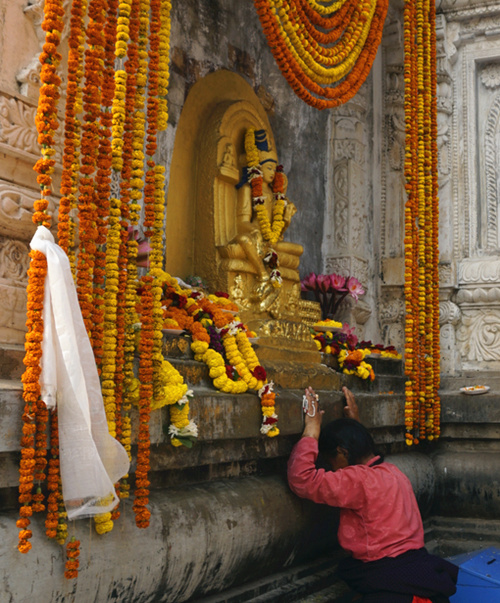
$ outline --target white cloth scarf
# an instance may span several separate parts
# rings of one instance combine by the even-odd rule
[[[45,254],[47,261],[43,315],[44,327],[42,350],[41,397],[49,409],[58,409],[60,467],[63,499],[69,519],[91,516],[111,511],[118,501],[113,485],[128,472],[130,465],[127,453],[121,444],[109,434],[96,364],[79,305],[68,258],[65,252],[56,244],[50,231],[43,226],[39,226],[30,244],[31,248]]]

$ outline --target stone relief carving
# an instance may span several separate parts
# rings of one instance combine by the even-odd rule
[[[439,309],[441,371],[442,372],[450,375],[457,372],[457,369],[460,365],[459,354],[457,348],[457,337],[456,328],[460,321],[462,313],[459,306],[449,300],[440,302]]]
[[[13,237],[23,240],[29,240],[34,233],[35,227],[32,222],[33,206],[35,200],[39,198],[34,191],[16,186],[9,183],[0,181],[0,235]],[[52,197],[49,201],[49,212],[54,215],[56,206]]]
[[[406,196],[405,190],[404,163],[405,142],[404,95],[404,87],[403,66],[399,64],[389,64],[385,66],[384,95],[384,107],[382,141],[382,168],[383,180],[382,185],[381,222],[381,238],[380,245],[382,257],[402,257],[402,243],[403,209]]]
[[[355,276],[362,284],[366,286],[370,278],[368,261],[366,260],[350,256],[348,257],[327,257],[325,260],[325,268],[328,273],[335,273],[347,276]]]
[[[37,139],[38,135],[35,124],[36,108],[15,98],[10,98],[0,94],[0,141],[18,151],[29,153],[38,157],[40,153],[40,148]],[[56,143],[55,145],[56,153],[54,157],[57,163],[61,161],[62,151],[62,141],[56,136]]]
[[[0,237],[0,279],[4,279],[22,284],[26,284],[27,280],[27,271],[30,263],[28,246],[24,243],[16,240],[10,240]]]
[[[348,217],[348,209],[349,205],[348,194],[348,174],[347,165],[344,161],[334,167],[333,176],[334,185],[335,205],[334,216],[335,240],[336,246],[347,246],[348,228],[349,224]]]
[[[455,273],[454,266],[450,263],[440,263],[438,267],[439,272],[439,276],[440,286],[454,286],[455,282]]]
[[[459,281],[460,285],[483,283],[500,283],[500,257],[481,258],[467,259],[461,262],[459,266]]]
[[[484,86],[488,88],[497,88],[500,84],[500,64],[495,63],[484,66],[480,73],[480,79]]]
[[[389,291],[384,294],[379,310],[383,343],[386,345],[394,345],[401,353],[404,348],[404,328],[405,306],[404,300],[399,297],[393,297],[394,292]]]
[[[280,337],[296,342],[298,347],[300,347],[299,342],[310,343],[311,337],[309,328],[306,324],[286,321],[274,320],[270,320],[265,323],[261,329],[261,336]]]
[[[448,300],[446,301],[440,302],[439,309],[439,324],[442,325],[447,324],[456,325],[460,321],[461,313],[459,306],[452,302]]]
[[[22,150],[26,152],[39,155],[39,148],[37,140],[37,132],[35,126],[35,122],[36,108],[26,104],[14,98],[8,98],[4,96],[0,96],[0,142],[3,142],[16,149]]]
[[[500,288],[496,287],[478,287],[474,288],[460,289],[456,296],[456,301],[462,306],[465,304],[483,304],[494,303],[500,301]]]
[[[477,311],[464,311],[462,319],[463,326],[458,331],[457,338],[461,344],[461,353],[468,361],[495,361],[500,360],[500,309],[480,309]]]
[[[497,165],[499,156],[500,134],[499,129],[500,107],[500,94],[495,99],[488,115],[484,141],[485,147],[484,157],[486,177],[486,223],[487,229],[486,246],[488,250],[495,251],[499,246],[498,217],[499,187],[499,177]]]

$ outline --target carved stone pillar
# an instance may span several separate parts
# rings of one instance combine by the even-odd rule
[[[330,165],[332,184],[326,210],[328,230],[324,246],[325,268],[326,272],[354,276],[361,282],[367,291],[367,295],[354,305],[345,304],[342,318],[352,324],[365,325],[372,312],[370,301],[373,295],[371,276],[373,268],[369,261],[371,245],[370,229],[371,215],[368,203],[369,194],[368,169],[368,126],[367,122],[368,102],[368,93],[366,84],[352,101],[336,109],[332,117],[330,149],[331,158]]]
[[[392,4],[389,10],[382,43],[384,62],[382,131],[381,173],[382,185],[380,203],[381,296],[380,317],[383,344],[394,345],[401,353],[404,349],[404,331],[405,309],[403,288],[404,280],[404,252],[403,248],[405,187],[404,168],[405,137],[403,59],[401,50],[402,40],[402,8]]]
[[[459,366],[456,342],[456,325],[459,323],[461,314],[459,306],[448,300],[440,302],[439,313],[440,337],[440,347],[441,355],[440,359],[441,367],[441,373],[448,375],[454,375],[457,371],[457,367]]]

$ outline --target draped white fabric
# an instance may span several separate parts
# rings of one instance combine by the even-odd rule
[[[49,408],[58,407],[60,464],[63,497],[69,519],[91,516],[112,510],[118,501],[113,485],[129,471],[129,457],[122,445],[109,434],[96,364],[81,313],[67,255],[54,241],[53,236],[47,228],[39,226],[30,244],[31,248],[41,252],[47,257],[48,271],[46,280],[43,316],[44,326],[41,384],[42,398]]]

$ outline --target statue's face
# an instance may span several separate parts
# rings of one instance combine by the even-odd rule
[[[263,174],[263,181],[270,185],[273,182],[276,171],[277,165],[274,161],[266,161],[261,167]]]

